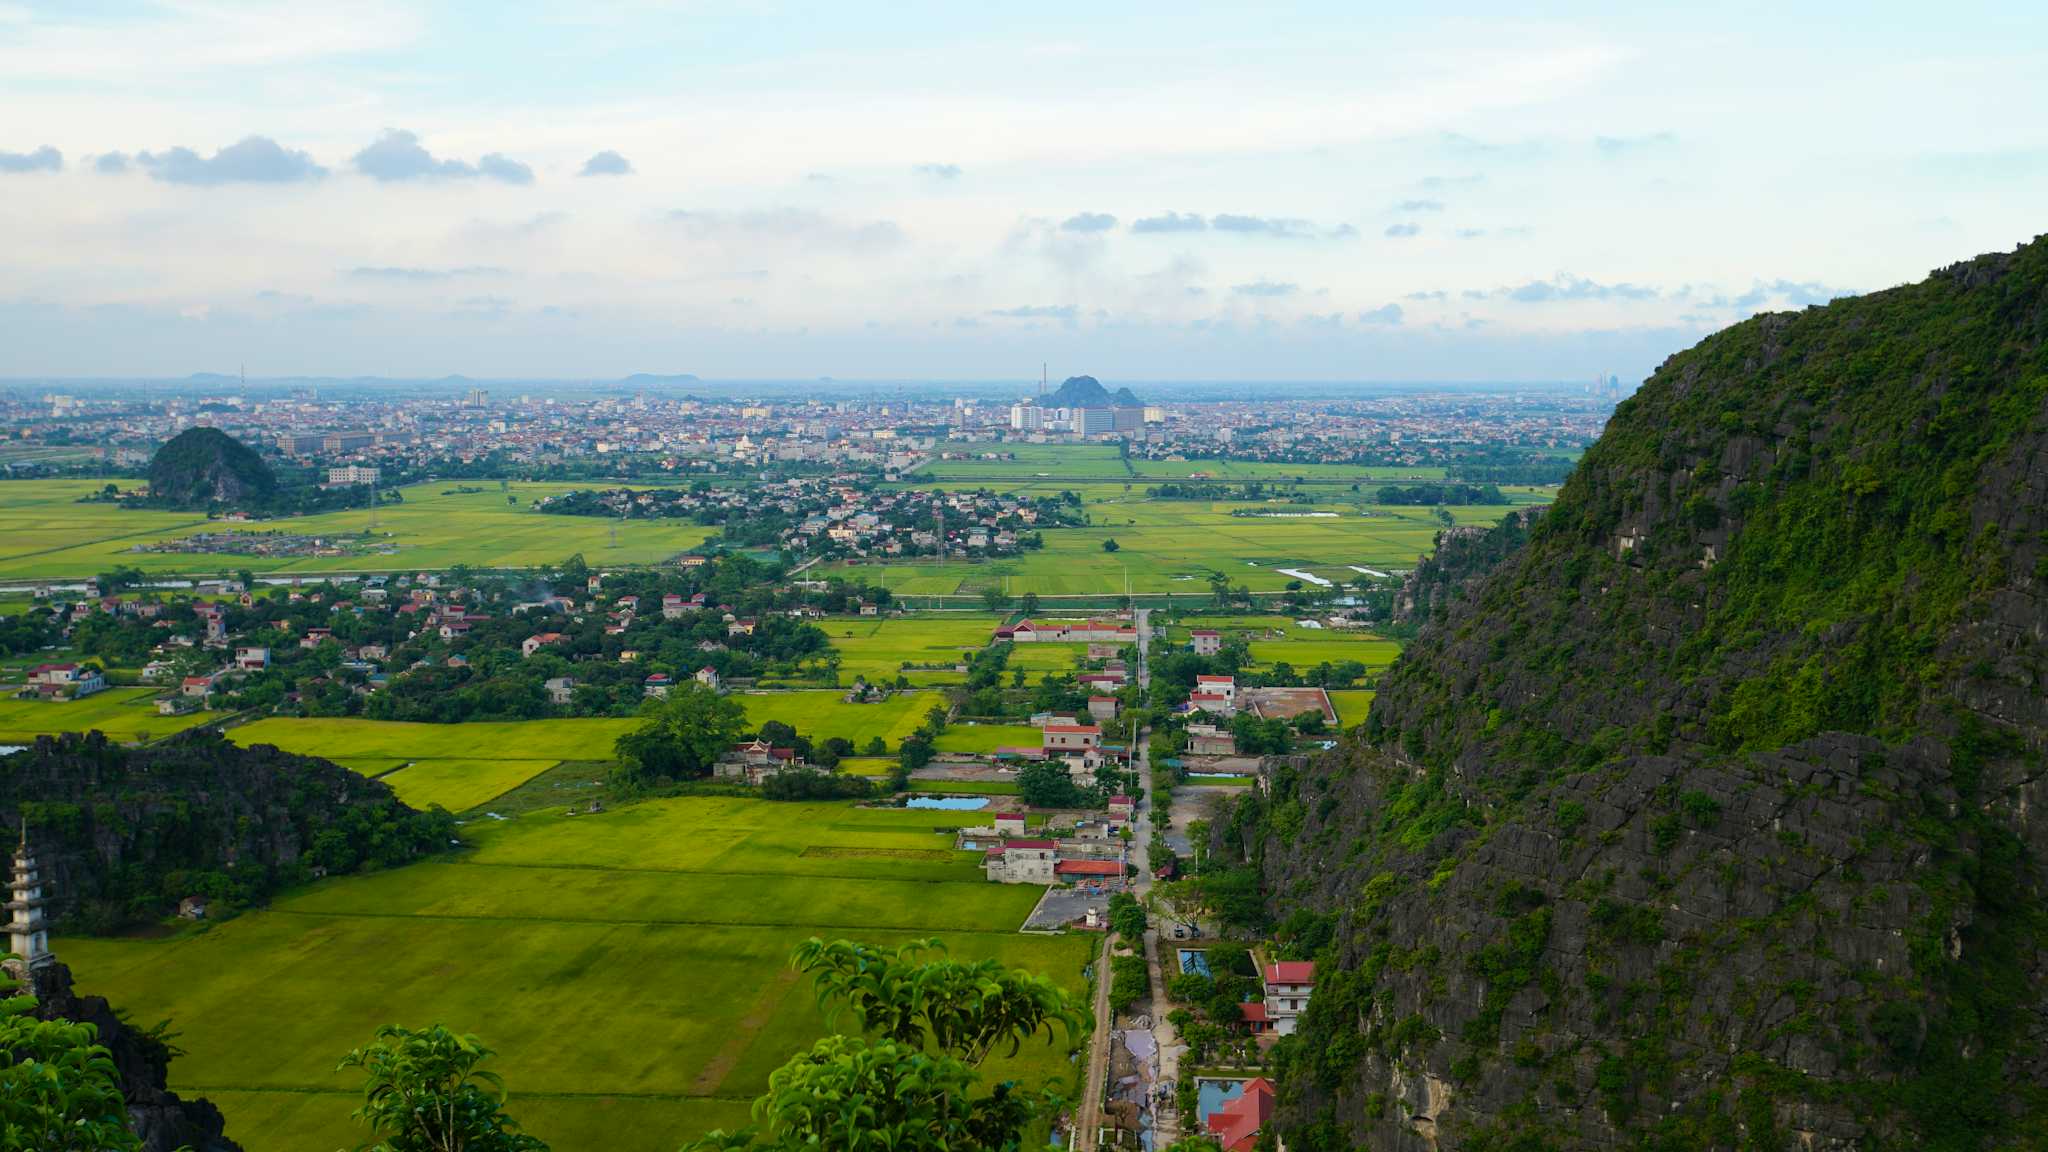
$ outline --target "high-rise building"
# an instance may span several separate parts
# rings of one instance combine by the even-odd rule
[[[1072,430],[1082,436],[1104,434],[1114,431],[1116,427],[1115,409],[1106,408],[1081,408],[1073,410],[1072,423]]]
[[[467,407],[481,408],[487,405],[489,395],[487,390],[482,388],[473,388],[468,391],[465,403]]]

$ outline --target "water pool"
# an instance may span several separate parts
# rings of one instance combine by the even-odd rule
[[[986,797],[913,797],[906,801],[905,807],[915,809],[935,809],[959,811],[976,810],[987,807],[991,801]]]
[[[1242,1096],[1245,1081],[1199,1078],[1197,1082],[1198,1100],[1198,1116],[1205,1131],[1210,1114]]]
[[[1199,950],[1181,949],[1178,953],[1182,972],[1207,976],[1212,975],[1204,952]]]

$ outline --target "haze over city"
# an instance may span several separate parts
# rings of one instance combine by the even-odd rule
[[[2048,129],[2038,115],[2044,39],[2031,4],[1740,5],[1718,9],[1579,5],[1554,13],[1486,4],[1447,14],[1410,6],[1038,5],[1009,10],[941,5],[402,4],[12,4],[1,8],[0,247],[0,376],[358,375],[603,378],[646,370],[731,378],[1027,379],[1042,360],[1109,379],[1574,380],[1612,370],[1635,382],[1672,350],[1761,309],[1803,306],[1911,280],[1960,254],[2008,248],[2031,235],[2048,188]]]

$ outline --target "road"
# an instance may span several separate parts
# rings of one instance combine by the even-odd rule
[[[1106,939],[1098,962],[1094,1009],[1096,1024],[1090,1050],[1088,1077],[1075,1121],[1074,1145],[1076,1152],[1093,1152],[1097,1148],[1110,1048],[1116,1029],[1108,998],[1110,979],[1108,956],[1114,938]],[[1166,1017],[1171,1008],[1166,992],[1165,945],[1154,925],[1145,933],[1144,948],[1152,989],[1149,1013],[1157,1053],[1153,1084],[1166,1084],[1176,1079],[1181,1048],[1176,1032]],[[1149,851],[1153,828],[1152,815],[1155,799],[1147,782],[1135,813],[1129,859],[1137,867],[1132,892],[1144,902],[1153,884]],[[1154,1148],[1164,1148],[1178,1139],[1181,1124],[1170,1097],[1151,1106]],[[1151,636],[1148,608],[1134,611],[1139,653],[1135,679],[1141,690],[1149,690],[1149,647]],[[1140,774],[1147,772],[1149,731],[1140,731],[1132,741],[1132,765]]]
[[[1176,1079],[1181,1046],[1176,1031],[1166,1018],[1171,1009],[1166,987],[1169,970],[1164,963],[1165,944],[1160,940],[1157,922],[1150,922],[1145,936],[1144,945],[1152,992],[1149,1014],[1157,1053],[1154,1083],[1161,1086]],[[1170,805],[1170,797],[1156,797],[1147,779],[1143,799],[1136,811],[1133,830],[1134,860],[1138,867],[1134,888],[1140,901],[1147,900],[1153,881],[1149,849],[1152,838],[1154,805],[1163,799]],[[1170,1096],[1153,1106],[1153,1148],[1164,1148],[1179,1139],[1179,1117]],[[1147,609],[1134,612],[1139,642],[1137,681],[1142,691],[1149,691],[1149,646],[1152,636]],[[1141,773],[1148,770],[1149,731],[1139,733],[1133,743],[1133,764]]]
[[[1102,1099],[1106,1084],[1110,1047],[1114,1034],[1114,1018],[1110,1005],[1111,967],[1109,957],[1113,936],[1105,932],[1102,948],[1096,962],[1095,994],[1093,1007],[1095,1026],[1091,1040],[1088,1067],[1075,1120],[1073,1145],[1076,1152],[1092,1152],[1097,1146],[1102,1114]]]

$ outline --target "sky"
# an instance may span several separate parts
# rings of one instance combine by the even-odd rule
[[[2048,231],[2048,20],[2037,0],[1894,4],[1198,4],[716,3],[711,0],[476,3],[0,0],[0,376],[335,375],[607,378],[640,371],[735,378],[1053,379],[1523,381],[1644,377],[1669,355],[1746,316],[1884,288]]]

